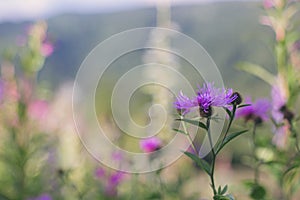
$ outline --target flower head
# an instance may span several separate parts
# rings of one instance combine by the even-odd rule
[[[252,120],[256,123],[261,123],[262,121],[266,121],[268,118],[268,113],[271,107],[271,103],[266,99],[258,99],[254,104],[248,96],[245,101],[246,104],[250,104],[250,106],[243,107],[238,109],[236,112],[236,117],[240,118],[242,117],[246,120],[244,121]]]
[[[175,108],[180,111],[180,113],[184,115],[191,111],[192,107],[199,107],[201,117],[207,117],[211,116],[212,112],[212,107],[227,107],[236,102],[235,101],[235,100],[239,99],[239,103],[242,100],[238,93],[234,93],[232,89],[219,88],[215,88],[213,83],[204,83],[202,89],[200,86],[197,92],[197,95],[193,98],[189,98],[182,93],[181,91],[177,98],[177,99],[174,103]]]
[[[140,141],[140,148],[146,153],[148,153],[153,152],[157,150],[161,147],[161,143],[162,143],[160,139],[156,137],[150,137],[152,138],[148,138]]]
[[[189,98],[182,93],[182,91],[180,91],[180,92],[174,103],[174,107],[178,110],[180,114],[184,115],[188,113],[189,111],[190,113],[191,108],[195,107],[196,105],[197,107],[197,102],[194,100]]]
[[[215,88],[213,84],[214,83],[205,83],[201,89],[200,86],[197,93],[197,97],[196,97],[198,105],[200,108],[200,114],[205,117],[207,117],[211,115],[212,110],[212,106],[219,107],[227,107],[236,100],[238,96],[234,94],[232,89],[219,88]]]

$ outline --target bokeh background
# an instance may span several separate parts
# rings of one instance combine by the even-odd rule
[[[73,120],[72,103],[72,95],[73,83],[78,69],[86,56],[96,45],[113,35],[129,29],[144,27],[162,27],[174,29],[188,35],[202,45],[218,66],[226,86],[238,91],[245,96],[270,98],[270,86],[260,79],[237,69],[238,64],[245,61],[263,66],[272,73],[276,73],[276,61],[274,57],[273,46],[276,36],[270,28],[261,24],[261,18],[265,13],[262,1],[177,0],[172,1],[162,0],[82,1],[60,0],[32,0],[26,1],[13,0],[0,2],[0,26],[1,78],[0,133],[1,139],[0,152],[0,199],[151,199],[211,199],[211,194],[208,177],[187,158],[182,157],[170,166],[160,171],[146,174],[127,174],[113,170],[96,161],[85,149],[78,138]],[[132,67],[153,60],[176,66],[188,79],[195,88],[203,82],[202,78],[194,73],[192,67],[178,58],[160,52],[138,51],[120,58],[109,67],[99,85],[95,105],[99,122],[103,124],[108,131],[110,139],[118,146],[129,151],[142,152],[139,139],[133,138],[123,133],[116,125],[111,114],[110,97],[114,85],[121,76]],[[217,162],[216,174],[218,184],[223,185],[228,184],[236,199],[249,199],[247,186],[244,182],[252,178],[253,172],[248,156],[251,152],[250,136],[246,135],[231,143],[224,151]],[[131,101],[130,111],[134,120],[143,126],[149,122],[148,109],[151,104],[160,103],[167,106],[169,114],[168,125],[157,135],[164,143],[168,143],[175,134],[171,128],[177,124],[173,122],[176,111],[172,106],[175,97],[158,86],[145,86],[136,91]],[[269,196],[276,196],[280,199],[280,193],[274,176],[262,172],[261,181],[270,191]],[[259,128],[259,134],[265,134],[271,139],[270,124]],[[238,120],[232,129],[251,128],[242,120]],[[115,162],[125,162],[121,154],[115,152],[110,155]],[[262,148],[260,154],[267,157],[273,154]],[[147,42],[154,42],[160,38],[154,34]],[[201,141],[201,134],[195,139]],[[144,76],[153,73],[149,70]],[[169,78],[162,74],[160,78]],[[299,12],[294,18],[299,17]],[[295,195],[294,199],[300,198]]]

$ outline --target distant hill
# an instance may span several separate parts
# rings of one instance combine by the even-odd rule
[[[208,52],[219,67],[224,79],[225,83],[231,87],[235,86],[240,90],[251,92],[258,88],[266,88],[253,83],[262,83],[261,81],[248,75],[233,69],[237,62],[244,61],[249,61],[261,64],[271,69],[274,64],[272,57],[271,44],[273,38],[272,31],[265,27],[259,24],[259,17],[263,12],[258,2],[219,2],[199,5],[182,6],[172,7],[172,20],[179,25],[180,31],[198,41]],[[156,11],[154,8],[131,10],[113,13],[82,15],[67,14],[48,19],[49,31],[50,37],[55,40],[55,53],[47,60],[45,68],[41,71],[40,80],[47,80],[55,86],[66,80],[73,79],[81,63],[90,50],[102,41],[114,34],[133,28],[149,26],[155,26]],[[0,50],[12,44],[17,36],[22,34],[30,22],[24,22],[22,23],[4,23],[0,24]],[[256,95],[263,94],[264,90],[260,90]],[[251,84],[251,88],[247,86]]]

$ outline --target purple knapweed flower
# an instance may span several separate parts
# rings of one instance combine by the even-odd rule
[[[180,114],[184,115],[190,112],[193,107],[197,106],[197,104],[196,99],[191,99],[186,96],[181,92],[183,91],[180,91],[179,95],[177,97],[175,102],[174,103],[174,107],[177,109]]]
[[[204,83],[202,89],[200,86],[198,90],[196,97],[192,98],[187,98],[189,97],[185,96],[181,91],[174,103],[175,108],[180,111],[183,115],[186,114],[191,111],[191,109],[195,107],[199,107],[201,117],[207,117],[211,116],[212,112],[212,107],[228,107],[237,100],[241,103],[241,97],[236,93],[234,93],[232,89],[218,88],[214,87],[214,83]]]
[[[162,143],[160,139],[156,137],[152,137],[150,138],[144,139],[140,141],[140,148],[146,153],[154,152],[155,151],[161,148]]]
[[[245,100],[245,104],[250,104],[249,106],[243,107],[238,109],[235,116],[238,118],[244,118],[247,123],[248,120],[252,120],[257,124],[258,124],[268,119],[268,113],[271,108],[271,104],[269,100],[267,99],[259,99],[254,102],[253,103],[249,97],[248,96]]]
[[[232,103],[238,98],[238,94],[234,93],[232,89],[219,88],[215,88],[213,83],[205,83],[207,84],[203,84],[203,87],[198,89],[196,100],[197,98],[197,102],[200,109],[200,115],[204,117],[208,117],[211,116],[212,112],[212,107],[227,107]]]

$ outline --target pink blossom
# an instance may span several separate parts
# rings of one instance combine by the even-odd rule
[[[274,4],[274,0],[264,0],[263,3],[263,5],[265,9],[269,9],[273,7],[274,7],[275,3]]]
[[[161,143],[162,143],[160,139],[156,137],[150,137],[152,138],[148,138],[140,141],[140,148],[146,153],[148,153],[153,152],[157,150],[161,147]]]
[[[29,104],[28,110],[29,116],[36,120],[43,120],[47,116],[49,109],[49,107],[48,102],[47,102],[44,100],[35,100]]]
[[[46,57],[50,56],[53,52],[54,51],[54,47],[52,43],[48,42],[44,42],[41,47],[41,54]]]
[[[279,148],[281,149],[285,147],[286,145],[289,134],[289,131],[290,127],[288,123],[284,125],[279,127],[274,128],[274,136],[272,140],[273,144],[274,144]]]

